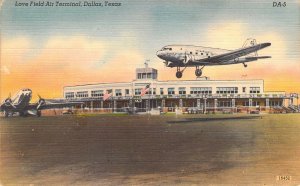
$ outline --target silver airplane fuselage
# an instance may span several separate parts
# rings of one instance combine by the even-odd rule
[[[15,96],[6,98],[0,106],[0,111],[3,112],[5,117],[12,116],[16,113],[19,113],[19,116],[27,116],[31,115],[40,117],[42,113],[41,112],[42,110],[47,109],[71,107],[78,105],[82,105],[84,103],[80,102],[73,102],[61,100],[46,100],[42,98],[42,97],[38,95],[39,99],[36,103],[30,103],[32,96],[32,92],[30,89],[26,88],[19,91]]]
[[[32,95],[32,91],[29,89],[23,89],[21,90],[11,98],[10,103],[9,105],[7,102],[7,98],[1,105],[1,110],[8,110],[21,111],[26,107],[28,106],[30,101],[31,101]]]
[[[163,59],[166,66],[171,68],[176,67],[177,68],[176,77],[181,78],[184,70],[188,67],[196,67],[195,71],[195,75],[199,78],[202,74],[202,69],[206,66],[229,65],[234,64],[238,64],[242,63],[247,68],[247,62],[257,61],[258,59],[262,59],[271,58],[271,56],[258,56],[257,51],[272,45],[269,43],[263,43],[257,44],[255,39],[250,38],[245,41],[244,45],[240,48],[235,50],[228,50],[224,49],[207,47],[188,45],[167,45],[157,52],[157,56],[161,59]],[[184,67],[184,69],[180,70],[181,67]]]
[[[16,107],[22,109],[24,109],[27,105],[28,107],[30,100],[31,102],[32,95],[32,91],[29,89],[23,89],[19,91],[13,99],[12,97],[12,104]]]
[[[197,66],[195,65],[203,66],[203,65],[207,66],[224,65],[240,63],[248,62],[251,60],[246,60],[246,58],[238,58],[221,63],[215,63],[208,60],[204,61],[202,60],[205,59],[209,59],[214,56],[227,53],[233,51],[224,49],[207,47],[188,45],[168,45],[159,50],[156,54],[157,56],[165,61],[166,66],[171,67],[175,67],[180,66],[178,67],[189,66]]]

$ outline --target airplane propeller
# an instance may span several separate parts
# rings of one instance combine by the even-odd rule
[[[12,106],[13,108],[17,108],[12,104],[11,93],[9,93],[9,95],[7,99],[5,99],[4,104],[7,106]]]
[[[40,107],[45,104],[45,99],[43,99],[39,94],[38,96],[39,98],[37,108],[38,111]]]
[[[192,60],[192,56],[191,56],[185,52],[184,61],[183,59],[184,64],[186,64]]]

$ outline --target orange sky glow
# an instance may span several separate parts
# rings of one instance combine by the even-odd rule
[[[13,94],[22,88],[32,88],[34,98],[39,94],[46,98],[62,98],[63,86],[70,85],[75,85],[89,83],[116,82],[122,82],[133,81],[134,77],[135,68],[142,67],[145,60],[151,57],[150,66],[158,69],[158,80],[175,80],[175,69],[165,67],[161,60],[155,56],[155,52],[146,55],[136,47],[140,41],[128,39],[119,43],[114,41],[110,42],[95,38],[91,39],[88,35],[61,35],[52,35],[41,46],[38,41],[33,40],[29,37],[20,35],[13,38],[1,38],[1,81],[0,79],[1,101],[11,93]],[[258,42],[271,42],[273,45],[259,52],[260,55],[269,55],[273,58],[249,63],[248,68],[244,68],[241,64],[233,65],[209,67],[205,67],[203,75],[215,79],[264,79],[265,85],[265,91],[285,91],[288,93],[295,92],[300,93],[300,69],[299,60],[291,57],[286,54],[288,48],[285,39],[278,33],[274,31],[255,36]],[[215,47],[227,49],[236,49],[241,47],[244,41],[251,35],[247,26],[240,21],[231,22],[227,20],[226,24],[223,23],[213,24],[204,31],[202,36],[206,41],[198,44],[204,46]],[[194,72],[194,68],[188,68],[183,75],[183,79],[195,79]],[[126,43],[128,47],[122,48],[122,42]],[[187,40],[184,44],[191,44]],[[153,51],[160,49],[156,47]],[[165,45],[172,44],[167,42]],[[105,55],[107,59],[104,60]]]

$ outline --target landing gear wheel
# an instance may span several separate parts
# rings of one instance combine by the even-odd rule
[[[179,78],[183,77],[182,76],[182,72],[181,71],[177,71],[176,73],[176,77]]]
[[[39,109],[37,112],[37,117],[40,117],[41,115],[41,111]]]
[[[9,116],[9,112],[5,111],[4,112],[4,116],[7,117]]]
[[[24,117],[25,115],[25,113],[21,111],[20,113],[19,111],[19,116]]]
[[[246,69],[247,65],[247,64],[243,63],[243,64]]]
[[[195,71],[195,75],[198,77],[200,77],[202,74],[202,70],[200,69],[196,69]]]

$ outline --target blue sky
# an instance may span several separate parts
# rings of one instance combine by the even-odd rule
[[[299,47],[299,2],[290,0],[285,8],[274,8],[271,1],[121,1],[122,7],[101,7],[103,8],[94,7],[14,7],[15,1],[4,1],[1,10],[1,31],[2,37],[15,37],[19,35],[26,35],[34,40],[38,40],[41,45],[44,42],[50,37],[54,35],[86,35],[100,39],[107,40],[117,40],[121,37],[136,38],[142,44],[137,46],[146,54],[152,53],[163,45],[173,43],[187,43],[201,45],[205,38],[200,37],[208,26],[222,22],[232,21],[241,22],[248,26],[249,33],[253,36],[258,33],[274,30],[283,35],[288,43],[289,51],[292,53],[295,47]],[[31,2],[27,0],[17,1],[20,2]]]

